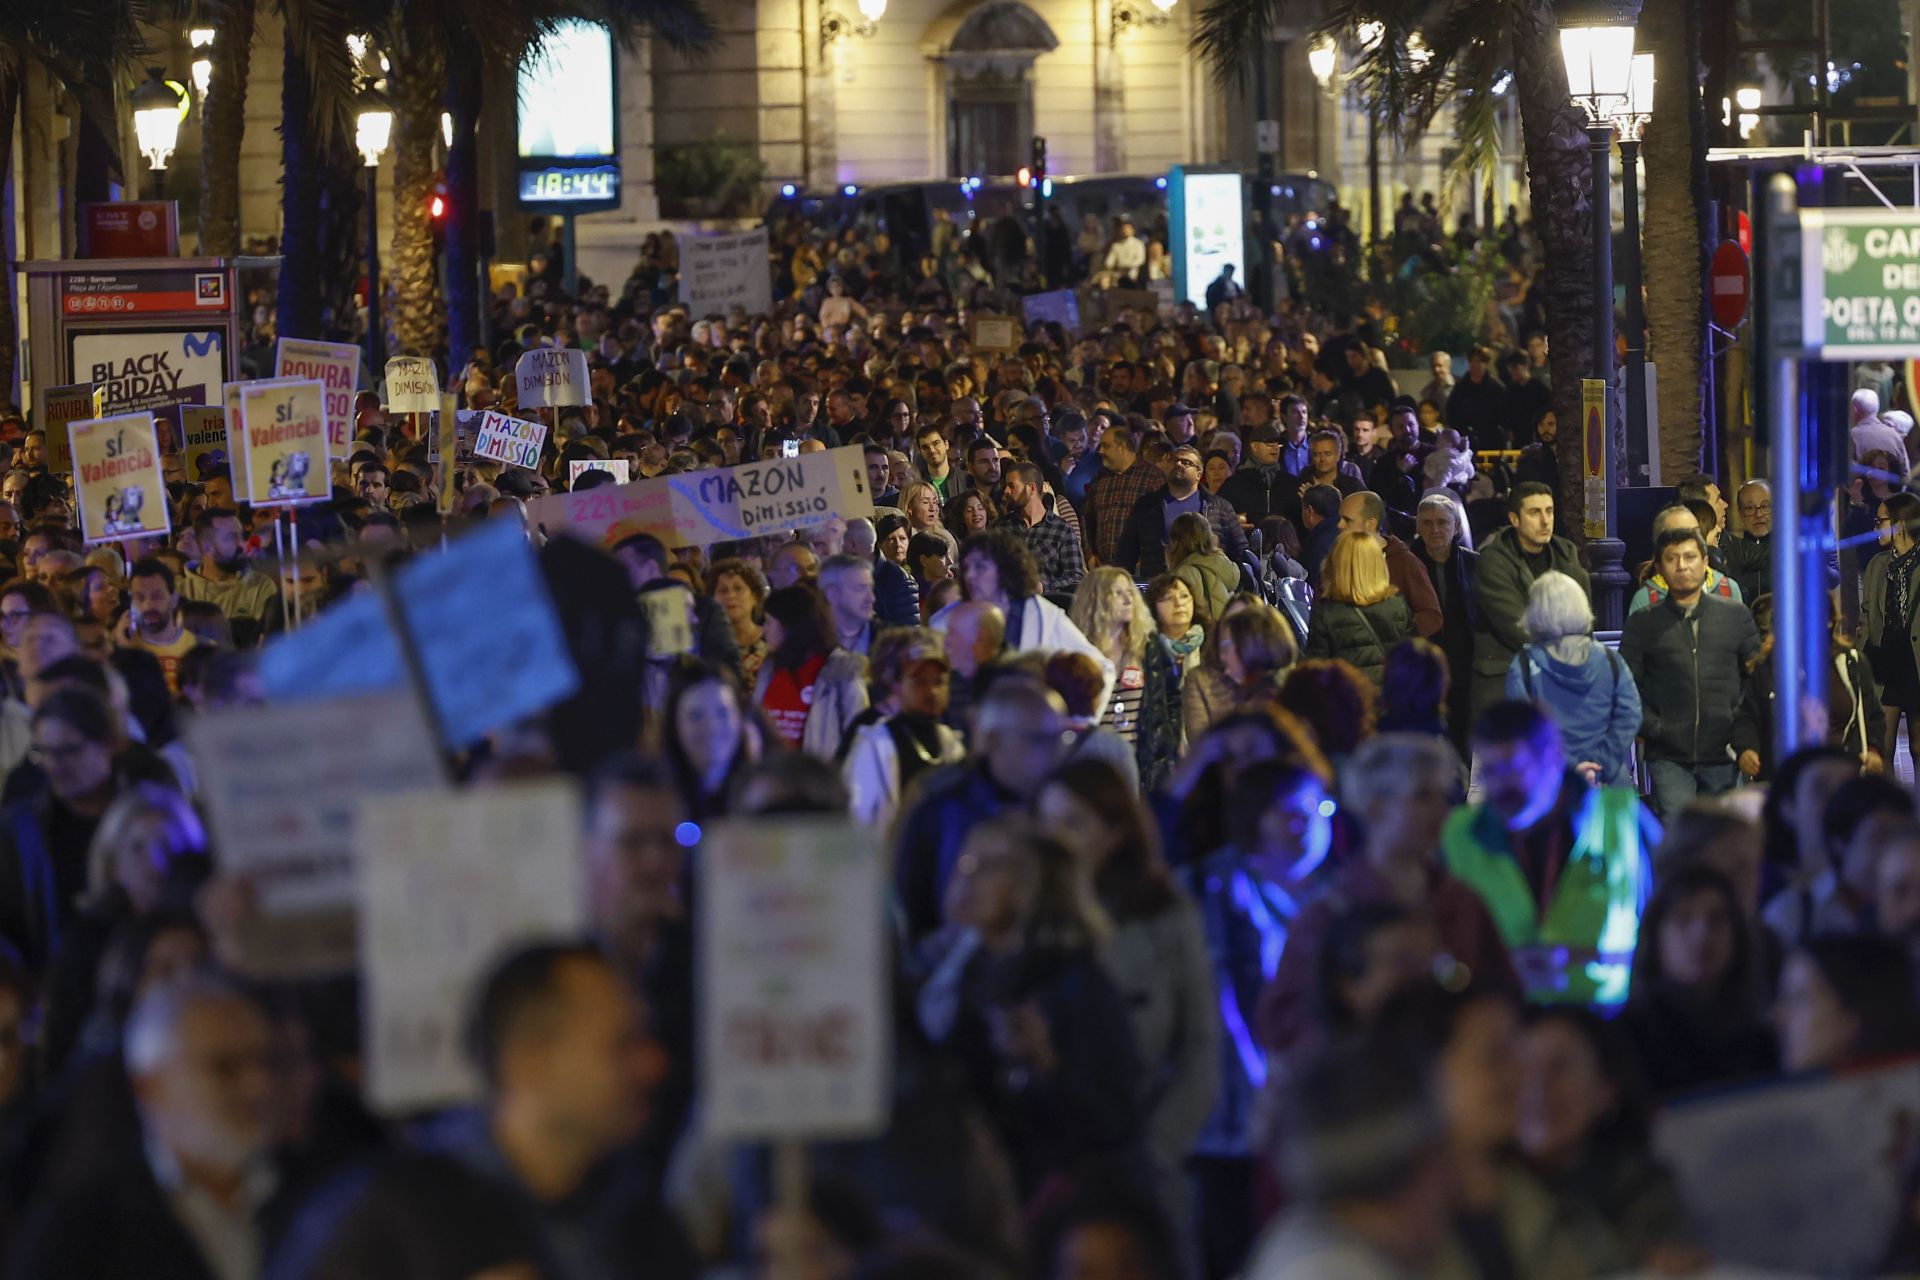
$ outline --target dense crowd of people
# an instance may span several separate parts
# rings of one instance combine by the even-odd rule
[[[1831,706],[1791,755],[1772,744],[1770,498],[1765,481],[1689,476],[1660,514],[1623,634],[1596,637],[1586,567],[1558,525],[1557,433],[1540,339],[1433,356],[1420,386],[1395,385],[1376,318],[1340,312],[1310,288],[1277,316],[1234,296],[1207,314],[1123,309],[1077,333],[1040,323],[1010,352],[975,351],[949,293],[908,299],[869,252],[785,226],[786,253],[813,266],[771,316],[703,317],[658,297],[659,249],[625,287],[558,295],[550,262],[493,301],[501,339],[451,379],[467,407],[517,411],[513,363],[529,347],[584,347],[593,402],[556,411],[539,469],[461,462],[447,520],[423,428],[364,391],[327,500],[301,509],[294,558],[276,555],[276,511],[237,504],[227,473],[170,474],[171,538],[88,548],[40,424],[7,418],[14,459],[1,480],[0,700],[0,1240],[20,1280],[599,1279],[709,1275],[1166,1280],[1434,1277],[1554,1280],[1707,1266],[1690,1197],[1652,1147],[1655,1109],[1707,1088],[1869,1063],[1920,1048],[1920,817],[1891,767],[1901,713],[1920,715],[1920,500],[1905,490],[1907,417],[1857,396],[1855,448],[1869,468],[1842,505],[1885,544],[1863,567],[1864,630],[1835,623]],[[590,936],[532,943],[475,974],[470,1036],[485,1101],[455,1114],[383,1116],[366,1102],[357,979],[265,980],[245,970],[258,888],[226,868],[196,805],[201,779],[182,724],[263,701],[260,649],[474,522],[517,521],[550,554],[534,499],[566,487],[572,463],[625,460],[635,481],[855,445],[872,501],[798,531],[693,548],[627,532],[605,547],[594,625],[644,633],[648,594],[686,597],[685,652],[601,646],[588,715],[534,717],[457,756],[463,786],[564,771],[582,776]],[[812,1144],[800,1196],[782,1195],[766,1152],[721,1146],[704,1132],[693,913],[702,853],[688,823],[838,813],[886,834],[894,1029],[891,1126],[877,1138]],[[1912,1191],[1861,1254],[1882,1274],[1920,1270]]]

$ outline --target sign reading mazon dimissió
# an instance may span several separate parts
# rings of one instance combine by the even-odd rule
[[[1920,210],[1873,208],[1814,208],[1801,210],[1804,348],[1807,355],[1828,360],[1896,359],[1920,356]]]

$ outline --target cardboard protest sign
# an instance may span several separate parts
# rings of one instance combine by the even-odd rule
[[[186,406],[181,409],[181,426],[184,475],[189,482],[199,483],[208,475],[227,467],[229,463],[227,420],[225,411],[219,407]]]
[[[326,389],[321,383],[312,380],[243,384],[240,395],[241,447],[239,452],[248,476],[249,499],[254,506],[289,505],[326,500],[331,492],[329,429],[325,414]]]
[[[89,544],[168,534],[170,527],[164,476],[155,425],[150,412],[74,422],[70,427],[75,467],[74,484],[84,538]]]
[[[72,474],[73,457],[69,432],[70,425],[80,420],[103,417],[105,401],[104,389],[96,389],[91,382],[69,386],[45,388],[39,392],[40,403],[35,424],[45,432],[45,455],[49,471],[59,474]]]
[[[590,471],[603,471],[614,475],[618,484],[627,484],[630,479],[630,465],[627,459],[603,459],[574,460],[568,463],[568,483],[570,489],[576,484],[580,476]]]
[[[532,548],[516,522],[492,521],[441,551],[419,555],[396,570],[393,586],[424,669],[435,720],[448,746],[467,748],[493,729],[542,710],[576,692],[579,678]],[[281,636],[262,651],[260,673],[269,698],[291,701],[403,688],[408,673],[380,596],[362,591],[327,609],[298,631]]]
[[[581,804],[573,783],[559,778],[461,791],[416,791],[373,797],[363,803],[356,826],[364,987],[363,1008],[370,1099],[382,1111],[397,1113],[474,1101],[482,1086],[463,1034],[478,984],[493,965],[516,947],[538,941],[578,937],[584,929],[586,894],[580,827]]]
[[[782,819],[777,822],[723,822],[709,829],[700,852],[701,882],[698,906],[700,1056],[707,1123],[716,1139],[860,1137],[884,1130],[889,1108],[888,1068],[892,1056],[883,860],[873,831],[846,819]]]
[[[324,413],[328,444],[334,452],[344,456],[353,437],[355,392],[357,387],[360,351],[355,345],[299,339],[281,338],[276,343],[275,379],[318,380],[324,387]]]
[[[693,597],[683,584],[677,584],[644,591],[639,596],[639,604],[648,624],[648,657],[662,659],[694,651]]]
[[[1080,317],[1077,295],[1070,288],[1045,293],[1030,295],[1022,300],[1023,318],[1028,328],[1044,322],[1058,322],[1069,336],[1077,336],[1080,330]]]
[[[537,348],[525,352],[517,362],[515,372],[518,406],[523,410],[536,407],[560,407],[584,405],[591,402],[586,352],[570,348]]]
[[[1019,342],[1019,324],[1011,317],[983,315],[976,315],[971,318],[969,340],[975,352],[985,354],[1005,353],[1015,351]]]
[[[837,515],[846,519],[874,514],[862,451],[855,445],[821,452],[661,477],[618,486],[602,486],[580,493],[551,494],[528,505],[531,521],[551,534],[570,529],[576,536],[604,545],[635,532],[648,532],[670,547],[693,546],[821,526]]]
[[[750,231],[721,235],[686,236],[681,239],[680,295],[691,316],[697,319],[715,314],[726,314],[732,307],[741,307],[749,315],[766,313],[772,309],[771,273],[767,229],[763,226]]]
[[[399,356],[387,360],[385,375],[387,410],[392,413],[430,413],[439,410],[441,396],[437,368],[432,359],[425,357]]]
[[[1676,1174],[1696,1242],[1720,1261],[1793,1274],[1832,1276],[1870,1274],[1903,1206],[1899,1188],[1914,1136],[1913,1117],[1920,1112],[1920,1063],[1912,1060],[1858,1073],[1796,1077],[1679,1103],[1662,1111],[1655,1124],[1654,1151]]]
[[[266,978],[306,977],[351,971],[356,965],[356,875],[355,824],[358,803],[367,796],[436,786],[444,782],[434,741],[416,698],[383,694],[237,708],[191,718],[186,731],[215,836],[221,872],[250,879],[260,913],[241,934],[242,961],[249,975]]]
[[[548,429],[546,424],[513,418],[493,411],[483,411],[473,451],[475,457],[532,470],[538,469]]]
[[[436,418],[430,441],[433,455],[432,460],[435,470],[436,502],[438,513],[444,517],[453,512],[455,499],[455,466],[457,455],[457,396],[443,394],[440,410]]]

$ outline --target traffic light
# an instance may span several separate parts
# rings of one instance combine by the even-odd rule
[[[1031,139],[1030,181],[1032,185],[1038,186],[1044,182],[1047,176],[1047,145],[1045,136],[1036,135]]]
[[[428,200],[428,212],[430,220],[434,225],[436,232],[444,229],[448,209],[447,192],[447,185],[444,179],[436,179]]]

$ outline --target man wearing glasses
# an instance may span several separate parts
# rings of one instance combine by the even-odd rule
[[[1147,494],[1138,499],[1121,534],[1113,563],[1141,578],[1150,578],[1167,571],[1166,553],[1172,524],[1180,514],[1197,513],[1205,516],[1224,554],[1237,565],[1248,553],[1248,543],[1236,513],[1228,502],[1201,489],[1202,462],[1198,449],[1182,443],[1173,449],[1165,488]]]
[[[1742,532],[1730,535],[1725,541],[1725,555],[1728,573],[1739,586],[1745,599],[1754,600],[1771,592],[1772,559],[1771,538],[1773,513],[1770,486],[1766,480],[1754,479],[1745,483],[1736,492],[1736,507]]]

